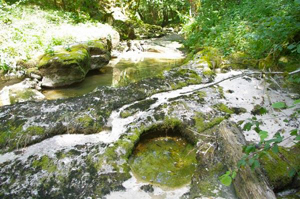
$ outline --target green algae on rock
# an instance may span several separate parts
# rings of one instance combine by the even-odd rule
[[[77,47],[70,50],[72,51],[68,51],[64,49],[60,51],[53,54],[45,54],[41,59],[38,65],[39,71],[42,76],[43,76],[42,83],[43,86],[52,87],[62,86],[69,85],[73,83],[82,81],[89,70],[90,66],[90,57],[88,51],[83,47],[79,47],[75,46]]]
[[[37,73],[43,77],[42,81],[42,85],[46,87],[56,87],[70,85],[76,82],[79,82],[83,80],[89,70],[96,69],[108,64],[109,60],[110,60],[111,42],[107,40],[94,40],[83,43],[73,45],[48,53],[44,54],[40,59],[37,65]]]
[[[235,112],[229,108],[229,107],[222,103],[219,103],[214,106],[220,111],[227,114],[232,114]]]
[[[209,115],[204,115],[204,114],[200,112],[194,117],[195,123],[195,127],[196,127],[198,132],[202,132],[215,126],[222,122],[225,118],[223,117],[217,117],[211,118],[211,116]]]
[[[134,173],[136,175],[142,180],[145,181],[163,186],[172,187],[179,187],[186,184],[190,182],[192,176],[196,166],[195,150],[193,146],[185,141],[183,138],[177,137],[159,137],[152,139],[143,141],[139,143],[134,151],[132,156],[130,157],[129,162]]]
[[[299,155],[300,151],[300,143],[299,143],[294,146],[290,148],[287,148],[279,147],[279,153],[277,154],[273,153],[275,152],[270,151],[268,155],[262,157],[261,161],[260,161],[264,172],[269,180],[270,183],[275,191],[281,190],[291,185],[294,184],[294,186],[300,185],[299,178],[299,176],[297,180],[297,174],[294,176],[289,175],[289,173],[292,169],[296,169],[296,170],[300,168],[300,159]]]

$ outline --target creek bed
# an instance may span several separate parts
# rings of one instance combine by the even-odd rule
[[[123,86],[127,85],[132,82],[136,82],[140,80],[158,75],[164,73],[162,72],[178,66],[182,63],[182,59],[145,58],[142,61],[136,62],[130,60],[122,59],[115,65],[111,64],[98,70],[90,71],[87,75],[84,81],[70,86],[52,89],[44,89],[42,93],[45,95],[46,99],[51,100],[62,98],[67,98],[72,97],[81,96],[88,93],[92,91],[99,86]],[[111,61],[114,62],[114,60]]]

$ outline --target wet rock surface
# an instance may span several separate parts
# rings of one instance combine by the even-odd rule
[[[82,97],[50,101],[36,102],[27,102],[10,106],[1,107],[0,121],[1,125],[0,130],[1,139],[0,144],[1,148],[1,152],[18,148],[40,141],[58,134],[75,133],[87,133],[87,134],[99,132],[106,124],[111,112],[116,109],[122,106],[145,98],[153,94],[164,91],[172,90],[173,87],[179,88],[191,84],[202,83],[201,74],[189,69],[177,68],[165,73],[163,78],[155,78],[143,80],[137,83],[124,87],[119,88],[105,87],[101,87],[97,89],[92,93]]]
[[[174,198],[193,198],[197,197],[226,198],[250,198],[254,196],[265,199],[266,194],[273,197],[274,193],[261,173],[249,171],[240,173],[239,180],[230,187],[223,186],[219,180],[219,176],[234,165],[241,154],[241,146],[256,137],[249,132],[244,135],[236,125],[225,120],[246,122],[255,105],[264,100],[258,97],[248,96],[245,92],[246,88],[239,92],[239,96],[234,95],[244,84],[245,79],[214,86],[213,82],[232,74],[223,74],[219,76],[203,75],[203,68],[193,64],[187,64],[163,74],[163,77],[150,78],[121,88],[100,87],[93,92],[81,97],[40,102],[26,102],[0,108],[0,134],[1,138],[0,173],[0,198],[26,198],[30,197],[41,198],[116,198],[121,197],[134,198],[149,198],[153,197]],[[150,182],[153,189],[144,187],[149,183],[137,180],[132,173],[129,162],[134,150],[141,142],[143,135],[154,135],[158,131],[162,132],[181,131],[179,137],[195,145],[196,151],[195,170],[192,175],[190,184],[174,190],[169,190]],[[252,84],[259,85],[260,79],[250,78]],[[253,89],[250,93],[260,92],[260,88],[250,85]],[[263,119],[267,114],[257,115],[258,119]],[[263,191],[257,191],[257,187]]]

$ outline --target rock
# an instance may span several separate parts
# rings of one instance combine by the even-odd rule
[[[34,79],[41,80],[42,78],[43,77],[39,75],[34,73],[30,73],[30,77]]]
[[[19,83],[9,86],[4,87],[0,92],[0,101],[2,105],[7,105],[14,104],[18,102],[23,102],[31,100],[41,100],[45,99],[45,96],[40,92],[33,88],[37,87],[38,83],[38,82],[31,81],[27,79]]]
[[[98,69],[108,64],[110,59],[111,59],[110,53],[112,49],[112,44],[110,40],[106,40],[99,41],[101,40],[96,40],[94,41],[90,41],[87,43],[90,56],[91,56],[90,59],[91,70],[96,69]]]
[[[249,199],[257,198],[264,199],[277,199],[273,191],[270,187],[266,178],[259,169],[252,171],[249,166],[246,166],[238,172],[236,177],[233,183],[238,198]],[[246,142],[244,136],[242,132],[235,124],[228,122],[224,122],[220,124],[217,134],[218,138],[219,153],[223,155],[223,162],[230,170],[234,171],[238,162],[243,156],[242,147]]]
[[[41,59],[38,64],[38,68],[41,75],[43,77],[42,82],[42,86],[49,87],[56,87],[70,85],[76,82],[82,81],[87,73],[90,69],[90,57],[87,49],[83,46],[78,46],[72,47],[70,51],[63,49],[59,51],[52,54],[45,54]]]
[[[214,73],[209,67],[205,66],[203,69],[203,74],[208,75],[209,76],[214,74]]]
[[[37,65],[38,69],[38,73],[42,76],[42,86],[49,87],[57,87],[70,85],[74,83],[82,81],[85,77],[89,70],[97,69],[107,65],[110,59],[110,52],[112,48],[112,44],[110,40],[102,39],[104,40],[96,40],[70,46],[66,49],[61,48],[53,53],[44,54]]]
[[[152,193],[153,192],[154,192],[153,186],[149,184],[148,185],[144,185],[140,187],[140,189],[146,192]]]
[[[299,176],[297,179],[297,173],[294,177],[289,175],[289,171],[293,168],[299,168],[300,166],[300,159],[299,155],[300,151],[300,144],[299,142],[291,148],[287,148],[279,147],[279,153],[277,154],[271,151],[268,155],[262,157],[261,162],[262,167],[264,172],[268,178],[270,183],[272,186],[274,190],[279,191],[277,190],[282,190],[288,186],[292,184],[291,188],[299,188],[300,186],[300,181]]]
[[[197,75],[196,71],[189,69],[175,68],[164,73],[162,77],[155,77],[142,80],[136,83],[133,83],[125,87],[116,88],[112,87],[100,87],[93,92],[83,96],[74,98],[36,102],[30,102],[8,106],[0,107],[0,153],[6,151],[16,149],[17,145],[22,146],[29,145],[34,143],[59,134],[71,133],[87,133],[89,134],[99,132],[105,125],[112,111],[122,106],[145,98],[155,93],[172,90],[171,86],[175,88],[181,88],[181,87],[202,82],[202,76]],[[26,127],[35,127],[38,126],[48,126],[44,133],[27,133]],[[28,134],[26,140],[18,138],[24,134]],[[30,111],[27,110],[30,106]]]

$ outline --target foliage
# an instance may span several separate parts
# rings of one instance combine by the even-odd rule
[[[5,72],[9,71],[10,68],[9,67],[6,63],[0,63],[0,71],[1,69],[4,73]]]
[[[23,0],[19,1],[15,0],[6,0],[7,3],[11,4],[32,5],[36,5],[44,9],[61,10],[66,11],[71,13],[70,17],[72,17],[74,21],[78,22],[82,22],[90,19],[91,18],[96,18],[100,19],[104,13],[104,12],[103,8],[101,8],[98,0],[45,0]],[[104,3],[108,3],[106,2],[101,2]]]
[[[136,2],[138,2],[137,11],[142,20],[147,23],[152,24],[164,26],[171,24],[178,23],[182,22],[184,16],[188,14],[190,6],[189,1],[185,0],[140,0]]]
[[[253,170],[260,167],[260,158],[272,152],[278,155],[279,151],[279,144],[285,140],[291,137],[294,137],[294,142],[296,143],[300,141],[300,129],[294,129],[289,132],[290,136],[287,138],[283,137],[278,131],[271,139],[267,139],[269,136],[269,132],[265,131],[260,128],[261,121],[257,120],[257,118],[253,116],[243,127],[243,131],[248,131],[252,129],[256,131],[260,138],[260,142],[257,144],[249,144],[244,146],[243,149],[244,156],[240,159],[237,165],[237,170],[233,171],[227,171],[224,175],[220,176],[221,183],[227,186],[230,186],[238,171],[247,165]],[[277,102],[272,104],[273,108],[279,111],[282,109],[290,108],[294,108],[298,104],[300,104],[300,99],[293,101],[293,105],[288,106],[283,102]],[[289,176],[300,175],[300,168],[291,167],[289,171]],[[299,110],[295,109],[294,113],[289,117],[290,120],[294,120],[296,121],[300,114]],[[288,118],[283,121],[288,122]]]
[[[208,46],[219,48],[225,55],[229,55],[235,52],[242,52],[256,59],[260,59],[271,55],[276,58],[280,54],[292,54],[296,56],[300,53],[300,39],[299,35],[300,31],[300,2],[297,0],[293,1],[287,0],[245,0],[241,1],[219,0],[202,0],[197,16],[184,26],[184,30],[188,38],[186,44],[189,49],[196,52],[202,48]]]
[[[101,24],[92,20],[88,20],[88,17],[74,18],[74,13],[55,9],[44,9],[38,6],[32,5],[26,5],[20,4],[21,1],[15,4],[4,4],[0,5],[0,70],[7,71],[16,67],[18,60],[27,61],[34,58],[39,55],[44,53],[53,54],[55,46],[66,46],[66,50],[68,50],[68,45],[76,42],[77,41],[92,40],[99,39],[99,34],[109,31],[110,27]],[[78,23],[78,21],[83,22],[85,23]]]

